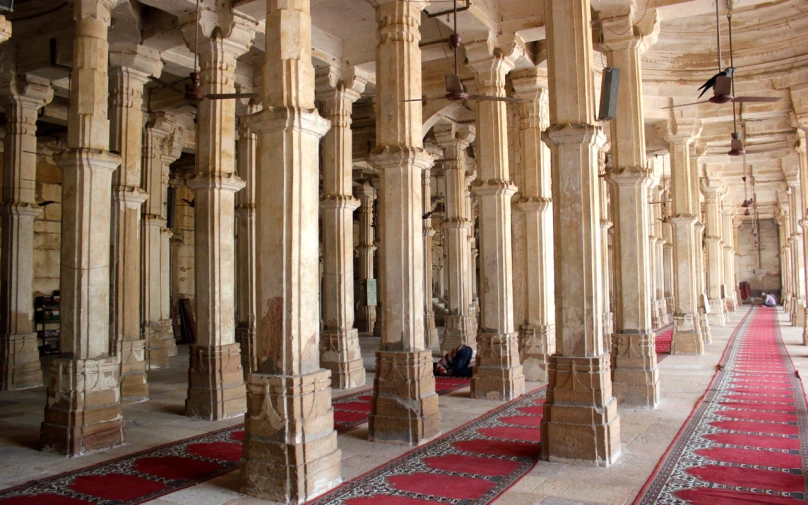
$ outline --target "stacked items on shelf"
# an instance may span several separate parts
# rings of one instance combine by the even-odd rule
[[[39,296],[35,298],[35,311],[34,316],[35,327],[40,343],[39,347],[40,355],[59,355],[60,323],[60,295],[59,291],[54,291],[52,296]]]

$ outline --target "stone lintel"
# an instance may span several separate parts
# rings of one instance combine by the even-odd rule
[[[325,329],[320,332],[320,366],[331,371],[331,379],[333,387],[337,389],[349,389],[365,384],[365,371],[358,339],[358,329]]]
[[[246,410],[244,376],[241,364],[240,346],[236,343],[218,346],[207,346],[195,345],[191,346],[189,376],[189,386],[185,409],[187,416],[215,420],[225,419],[242,415]]]
[[[549,373],[550,377],[542,424],[542,459],[553,462],[592,466],[608,466],[617,461],[621,451],[620,436],[620,421],[617,408],[618,404],[612,393],[610,358],[609,353],[594,357],[570,357],[555,355],[550,356]]]
[[[0,391],[18,390],[41,386],[43,379],[36,332],[35,333],[19,334],[0,335]]]
[[[658,405],[660,397],[658,367],[655,346],[655,335],[652,331],[641,333],[616,333],[612,335],[613,371],[613,391],[620,404],[628,406],[653,409]]]
[[[481,399],[511,400],[520,396],[525,393],[525,381],[518,351],[517,333],[500,334],[483,332],[477,335],[477,346],[476,365],[473,370],[473,375],[471,385],[471,397]]]

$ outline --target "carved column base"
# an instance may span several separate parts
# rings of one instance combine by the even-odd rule
[[[728,288],[726,289],[728,296],[724,299],[726,308],[728,312],[736,312],[737,308],[737,303],[734,292],[733,292]]]
[[[170,321],[166,320],[155,323],[147,323],[144,332],[144,339],[146,343],[147,355],[147,369],[169,368],[170,356],[177,356],[177,350],[176,343]]]
[[[376,369],[369,421],[369,432],[368,439],[372,441],[414,446],[419,445],[439,435],[441,431],[440,422],[439,399],[435,391],[435,381],[432,370],[432,352],[428,350],[408,352],[376,351]]]
[[[435,316],[434,311],[425,311],[424,323],[425,325],[425,338],[427,347],[431,349],[440,347],[439,337],[437,329],[435,325]]]
[[[116,356],[98,359],[76,360],[56,358],[51,361],[49,367],[50,372],[44,421],[41,426],[41,449],[46,452],[53,452],[73,457],[118,446],[124,443],[123,422],[118,382],[119,364]]]
[[[621,405],[653,409],[658,405],[660,397],[658,369],[655,346],[655,333],[625,334],[612,334],[613,373],[612,385],[614,395]]]
[[[359,331],[365,333],[372,333],[376,324],[376,305],[365,305],[359,307],[357,314],[356,326]]]
[[[256,348],[256,330],[247,326],[237,326],[235,335],[236,343],[240,344],[240,349],[243,372],[246,375],[257,371],[260,364]]]
[[[555,325],[524,325],[520,327],[519,340],[520,359],[522,364],[523,372],[526,381],[545,382],[549,380],[549,357],[552,353],[547,350],[554,347],[555,331]]]
[[[672,335],[671,354],[676,355],[700,355],[704,354],[704,343],[697,314],[686,314],[682,315],[674,315],[674,327]]]
[[[282,504],[301,504],[341,484],[341,452],[337,447],[337,437],[334,427],[329,371],[321,369],[311,374],[300,376],[284,376],[255,373],[248,376],[247,389],[247,415],[245,419],[245,434],[241,463],[241,493]]]
[[[441,355],[445,354],[451,350],[463,345],[466,345],[477,351],[477,323],[476,318],[472,315],[447,315],[445,319],[445,324],[443,336],[441,343]]]
[[[554,355],[550,357],[547,399],[543,409],[542,432],[542,458],[547,461],[592,466],[609,466],[617,460],[621,452],[619,419],[616,400],[612,395],[610,360],[609,353],[596,357],[567,357]]]
[[[525,393],[525,379],[519,357],[518,350],[517,333],[503,334],[480,333],[477,337],[478,349],[471,384],[471,398],[478,398],[504,400],[511,400],[520,396]]]
[[[121,341],[117,343],[118,347],[117,351],[120,358],[120,372],[121,404],[127,404],[143,402],[149,400],[149,389],[146,372],[146,362],[145,358],[146,352],[146,342],[143,340],[134,340],[130,341]]]
[[[707,320],[710,326],[714,325],[717,326],[725,326],[727,322],[727,313],[726,304],[724,299],[710,299],[708,301],[712,312],[707,316]]]
[[[189,376],[189,387],[185,407],[186,416],[215,420],[225,419],[241,415],[246,411],[244,376],[241,364],[240,348],[237,343],[219,346],[191,346]]]
[[[37,333],[0,335],[0,375],[0,391],[18,390],[41,386],[43,382],[41,365],[39,357]]]
[[[711,332],[710,323],[708,319],[708,315],[703,310],[699,312],[699,323],[701,335],[705,345],[712,343],[712,337]]]
[[[320,333],[320,366],[331,371],[331,385],[337,389],[349,389],[365,384],[365,371],[360,348],[357,328],[348,330],[325,330]]]

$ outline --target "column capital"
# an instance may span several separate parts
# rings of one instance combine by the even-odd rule
[[[85,20],[91,18],[102,21],[109,27],[111,23],[111,12],[118,4],[120,0],[72,0],[73,6],[73,21]]]
[[[182,145],[180,141],[183,135],[183,127],[177,123],[174,116],[164,112],[152,113],[145,127],[147,134],[154,136],[156,142],[152,145],[159,148],[159,153],[146,153],[147,155],[152,154],[159,154],[166,163],[171,163],[180,157],[182,149]],[[143,148],[147,148],[150,144],[146,143]]]
[[[353,103],[359,99],[370,79],[368,75],[355,67],[353,68],[342,70],[332,67],[323,67],[315,69],[315,92],[317,98],[326,102],[326,110],[334,106],[329,107],[328,102],[332,103],[344,100]]]
[[[460,125],[453,123],[436,125],[433,129],[436,141],[444,150],[451,149],[465,149],[474,141],[476,134],[476,127],[470,124],[466,125]]]
[[[364,207],[367,203],[371,202],[376,199],[376,191],[373,186],[366,182],[361,185],[354,188],[354,194],[356,198],[360,199]]]
[[[163,65],[158,51],[139,44],[129,43],[111,43],[109,49],[109,66],[114,69],[126,70],[128,76],[143,84],[149,82],[149,76],[159,77],[161,73]],[[111,73],[109,77],[114,78],[115,74]]]
[[[8,103],[12,102],[18,105],[35,111],[51,102],[54,96],[54,90],[49,80],[29,75],[18,75],[15,73],[8,73],[1,78],[0,83],[0,99]]]
[[[514,95],[519,98],[531,101],[541,101],[548,93],[549,84],[548,81],[547,69],[532,67],[531,68],[518,70],[511,73],[511,79],[514,89]]]
[[[492,40],[487,40],[466,44],[466,53],[468,61],[468,65],[474,73],[479,93],[497,96],[504,96],[505,76],[515,68],[516,62],[525,52],[524,44],[517,35],[509,48],[497,48]]]
[[[197,17],[197,12],[193,9],[179,19],[182,34],[188,48],[193,52],[196,48],[196,39],[197,27],[199,31],[199,55],[220,50],[237,58],[243,55],[252,47],[258,23],[255,19],[232,10],[228,7],[220,11],[202,10]]]
[[[639,49],[639,53],[643,54],[657,41],[660,31],[660,22],[657,9],[649,9],[639,14],[632,6],[629,13],[601,19],[600,25],[602,38],[601,48],[606,51],[610,51],[630,49]]]
[[[693,141],[701,134],[703,126],[701,120],[697,119],[684,119],[680,118],[671,120],[666,124],[659,128],[659,132],[669,143],[674,145],[679,144],[689,145]]]

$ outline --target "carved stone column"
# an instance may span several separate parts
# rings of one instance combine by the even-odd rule
[[[303,503],[340,484],[341,452],[338,448],[331,403],[330,370],[320,367],[319,325],[319,275],[318,226],[319,144],[330,125],[315,109],[314,69],[311,63],[311,21],[309,0],[267,0],[266,47],[262,82],[277,84],[262,87],[263,111],[251,118],[250,128],[258,134],[257,184],[257,305],[258,309],[257,348],[260,363],[258,372],[248,375],[248,412],[245,418],[244,450],[241,462],[241,493],[284,504]]]
[[[481,318],[477,339],[478,349],[471,386],[471,398],[482,398],[508,400],[518,397],[525,392],[525,379],[520,362],[518,340],[513,318],[511,214],[511,198],[517,189],[510,180],[508,159],[507,116],[506,103],[489,99],[478,103],[476,118],[478,177],[472,188],[477,197],[479,206],[480,253],[481,257],[480,274],[484,287],[481,291]],[[467,57],[474,72],[479,94],[500,97],[505,96],[505,76],[514,68],[518,46],[508,55],[505,51],[495,50],[493,55],[487,42],[466,45]]]
[[[256,347],[256,221],[255,213],[256,205],[256,184],[255,180],[257,136],[248,126],[249,115],[260,111],[260,106],[251,103],[246,106],[246,115],[240,118],[237,146],[237,174],[245,183],[245,188],[236,193],[236,256],[237,260],[236,271],[237,278],[236,307],[236,341],[240,346],[242,367],[245,374],[257,371],[259,363]]]
[[[712,338],[710,325],[708,319],[709,302],[707,301],[705,260],[704,256],[705,230],[705,219],[702,210],[700,184],[698,175],[695,176],[692,182],[693,201],[696,202],[697,216],[697,220],[694,226],[695,232],[694,242],[696,263],[696,270],[697,304],[698,308],[700,329],[704,343],[708,344],[712,343]],[[691,146],[691,154],[690,165],[699,174],[698,163],[698,159],[704,148],[696,148]]]
[[[695,183],[697,167],[691,166],[689,153],[690,143],[701,133],[701,122],[692,120],[679,120],[670,124],[667,134],[671,156],[672,215],[670,219],[673,228],[674,298],[674,323],[671,354],[704,354],[704,346],[699,318],[697,297],[699,293],[697,284],[700,273],[697,272],[695,223],[698,219],[699,202],[694,200],[694,193],[691,188]]]
[[[674,290],[674,270],[673,237],[673,225],[668,218],[672,208],[672,204],[670,184],[670,179],[666,179],[664,183],[665,189],[663,195],[663,199],[666,203],[664,216],[663,214],[662,219],[666,220],[662,223],[662,231],[664,240],[663,251],[663,264],[664,288],[665,305],[669,323],[673,321],[673,314],[675,309]]]
[[[453,125],[437,125],[434,129],[436,139],[443,148],[445,157],[451,161],[444,162],[444,178],[446,182],[446,214],[442,224],[447,250],[447,261],[443,268],[447,270],[448,288],[447,300],[449,313],[445,319],[445,325],[441,348],[442,355],[461,345],[467,345],[476,350],[477,323],[473,313],[472,290],[471,244],[468,238],[473,237],[473,225],[469,215],[470,206],[466,170],[466,149],[474,139],[475,131],[473,126],[459,127]]]
[[[608,466],[617,460],[621,452],[619,419],[616,400],[612,393],[610,356],[603,345],[603,312],[600,196],[598,172],[599,152],[606,138],[594,122],[595,95],[591,30],[591,8],[589,0],[545,0],[550,108],[550,126],[545,136],[552,151],[552,184],[555,258],[556,326],[556,354],[550,357],[549,381],[542,425],[542,456],[545,460],[587,465]]]
[[[598,154],[598,166],[600,205],[601,263],[602,267],[602,283],[601,281],[603,300],[602,311],[603,319],[603,342],[604,349],[611,350],[611,336],[614,331],[613,292],[612,288],[613,282],[613,249],[611,244],[613,233],[613,225],[611,205],[611,185],[606,182],[608,156],[606,151],[612,148],[607,144],[605,144]]]
[[[121,157],[109,153],[108,86],[108,48],[107,35],[115,0],[87,0],[73,3],[75,27],[67,149],[54,157],[62,172],[61,289],[60,357],[51,361],[44,423],[41,428],[41,446],[43,450],[61,453],[72,457],[120,445],[124,442],[123,421],[121,413],[118,358],[110,355],[110,265],[110,202],[113,171],[120,165]]]
[[[359,258],[360,299],[359,304],[359,312],[357,318],[357,326],[360,331],[372,333],[376,325],[376,304],[369,304],[369,292],[375,295],[376,283],[374,268],[374,259],[376,247],[374,243],[374,202],[376,198],[376,191],[370,183],[366,182],[355,189],[355,195],[359,200],[360,204],[359,211],[359,243],[357,247]]]
[[[806,128],[808,128],[808,115],[802,114],[798,116],[801,128],[797,130],[796,141],[796,146],[797,162],[795,165],[799,174],[800,187],[803,206],[808,202],[808,135],[806,135]],[[808,275],[808,258],[804,255],[808,254],[808,231],[803,231],[803,260],[806,278]],[[808,346],[808,306],[803,312],[803,344]],[[799,224],[803,230],[808,230],[808,217],[803,212],[803,218]],[[805,281],[808,286],[808,277]]]
[[[702,181],[702,191],[705,196],[706,224],[707,262],[707,294],[710,311],[708,318],[710,325],[725,326],[727,321],[727,313],[726,302],[722,294],[722,288],[724,276],[723,251],[723,242],[721,237],[722,225],[721,202],[721,173],[708,171],[707,176]]]
[[[791,308],[793,300],[792,295],[793,284],[792,265],[793,258],[791,248],[789,241],[790,233],[790,206],[788,196],[788,189],[786,185],[785,190],[778,191],[779,207],[779,212],[776,216],[777,223],[779,227],[780,248],[782,296],[782,303],[784,308],[784,312],[791,317]]]
[[[358,331],[354,326],[353,213],[361,203],[353,197],[352,178],[352,148],[351,117],[353,103],[359,99],[367,81],[364,77],[355,74],[344,78],[329,72],[318,79],[318,89],[323,105],[323,117],[331,121],[332,126],[323,141],[323,194],[320,204],[322,210],[324,279],[323,286],[323,329],[320,342],[320,363],[323,368],[331,370],[332,384],[336,389],[347,389],[365,384],[365,373],[358,337]]]
[[[54,92],[48,80],[9,73],[3,77],[0,92],[6,115],[6,131],[4,143],[2,190],[0,208],[2,223],[2,255],[0,259],[0,375],[0,392],[42,386],[42,374],[37,337],[33,323],[34,229],[35,218],[41,213],[36,201],[36,122],[39,109],[51,101]],[[5,36],[0,30],[0,41]]]
[[[786,181],[790,191],[789,199],[791,214],[791,233],[789,239],[792,251],[793,299],[791,310],[792,325],[804,328],[806,323],[805,313],[806,309],[806,272],[804,242],[801,223],[804,217],[804,207],[799,170],[799,162],[792,158],[791,163],[786,160],[783,164],[783,169]]]
[[[737,282],[735,278],[735,259],[734,236],[734,228],[733,224],[734,216],[734,210],[730,205],[725,205],[722,209],[722,234],[723,244],[724,278],[723,282],[725,287],[727,298],[726,300],[728,312],[736,312],[739,301],[737,299]]]
[[[139,45],[118,43],[110,46],[110,65],[113,71],[110,77],[111,119],[111,149],[121,153],[122,162],[120,168],[113,174],[111,295],[111,350],[120,357],[121,402],[125,404],[147,401],[149,396],[147,378],[146,344],[142,330],[141,297],[132,295],[141,292],[141,223],[142,205],[149,197],[142,188],[143,126],[143,89],[150,75],[159,75],[162,68],[159,52]]]
[[[149,197],[143,206],[142,225],[142,291],[142,327],[146,348],[146,361],[148,369],[165,368],[169,366],[169,357],[176,355],[177,351],[170,318],[170,307],[164,302],[171,296],[169,291],[171,270],[170,245],[171,230],[166,227],[167,191],[169,180],[169,165],[180,156],[182,147],[179,141],[183,131],[172,116],[164,113],[157,113],[152,115],[145,127],[143,138],[143,186]]]
[[[245,182],[235,174],[235,100],[204,100],[198,106],[196,137],[196,174],[186,185],[195,192],[195,211],[196,309],[197,339],[190,351],[189,383],[185,409],[186,415],[214,420],[238,416],[246,411],[244,377],[241,364],[240,346],[235,341],[235,246],[234,235],[235,193],[245,187]],[[198,28],[202,42],[199,46],[201,93],[235,93],[235,74],[237,58],[249,50],[255,33],[256,21],[225,10],[221,12],[204,11],[198,26],[195,21],[181,26],[186,40],[190,45]]]
[[[526,100],[519,106],[520,120],[522,184],[520,190],[521,198],[516,205],[524,216],[524,250],[522,254],[526,263],[522,271],[527,273],[524,304],[525,310],[525,320],[519,330],[519,345],[521,362],[526,380],[535,381],[547,381],[549,356],[555,353],[555,299],[553,263],[552,197],[550,148],[541,141],[542,133],[549,125],[549,102],[546,72],[535,68],[511,74],[516,97]]]

